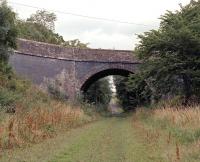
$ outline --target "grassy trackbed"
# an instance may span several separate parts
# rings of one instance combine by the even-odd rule
[[[96,122],[73,130],[58,136],[53,139],[48,140],[40,144],[34,145],[33,147],[22,150],[18,150],[11,153],[3,156],[2,161],[19,162],[38,162],[36,161],[45,162],[103,162],[101,161],[110,162],[150,162],[163,161],[160,153],[160,149],[158,148],[154,150],[151,149],[151,144],[147,143],[141,136],[140,128],[135,127],[133,123],[132,117],[123,118],[119,117],[112,117],[114,118],[105,119]]]
[[[139,110],[131,116],[104,118],[103,119],[63,133],[59,134],[55,137],[47,140],[43,142],[24,149],[19,149],[5,153],[1,159],[2,162],[79,162],[199,162],[200,158],[199,153],[200,149],[199,136],[198,129],[199,131],[199,118],[193,118],[198,116],[200,112],[198,108],[192,108],[190,109],[165,109],[145,110],[143,109]]]

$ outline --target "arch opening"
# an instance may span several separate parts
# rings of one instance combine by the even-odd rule
[[[127,77],[131,74],[133,74],[133,72],[123,69],[105,69],[107,70],[103,70],[93,75],[86,80],[81,87],[81,92],[85,93],[93,83],[94,83],[98,80],[105,77],[115,75],[124,76],[122,77]]]

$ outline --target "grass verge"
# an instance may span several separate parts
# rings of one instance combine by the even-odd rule
[[[138,109],[134,115],[134,125],[141,130],[141,136],[146,142],[151,144],[153,150],[159,147],[162,151],[162,157],[168,161],[194,162],[200,161],[199,149],[200,143],[200,106],[182,107],[168,107],[163,107],[149,110],[144,108]]]

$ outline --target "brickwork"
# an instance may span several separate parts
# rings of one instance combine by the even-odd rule
[[[18,52],[23,53],[21,54],[26,54],[38,56],[48,57],[64,59],[68,60],[85,61],[95,61],[114,62],[135,62],[138,60],[137,59],[133,57],[133,51],[120,50],[116,50],[96,49],[88,49],[70,48],[66,48],[61,46],[44,43],[32,41],[22,39],[18,39]]]
[[[137,69],[139,62],[133,55],[133,51],[117,50],[90,49],[66,48],[56,45],[49,44],[21,39],[18,40],[18,49],[15,54],[10,57],[10,63],[13,67],[17,73],[32,81],[42,87],[47,86],[47,80],[57,80],[61,81],[60,86],[68,95],[72,100],[80,91],[83,87],[87,87],[94,81],[102,77],[109,75],[125,75],[128,73],[134,73]],[[87,83],[87,86],[83,86]]]

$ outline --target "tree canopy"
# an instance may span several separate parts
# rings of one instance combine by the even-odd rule
[[[60,45],[61,45],[65,42],[64,41],[63,37],[51,30],[47,28],[39,23],[26,21],[22,20],[18,20],[17,23],[18,31],[19,33],[18,37],[30,40],[38,41],[42,42],[55,44]]]
[[[132,94],[137,93],[138,99],[140,102],[144,99],[147,101],[156,102],[162,99],[168,98],[172,98],[176,96],[180,96],[184,104],[186,104],[194,98],[195,102],[199,101],[200,95],[200,25],[200,0],[196,1],[192,0],[188,5],[184,6],[180,5],[180,9],[174,12],[168,11],[161,17],[161,21],[159,29],[150,31],[140,35],[138,35],[139,43],[135,49],[136,55],[140,58],[143,63],[138,74],[132,75],[126,83],[127,91]]]
[[[87,101],[96,105],[103,105],[107,106],[108,105],[110,101],[112,96],[112,92],[110,86],[109,87],[109,82],[108,78],[104,78],[102,79],[101,79],[92,84],[84,95],[86,101]]]
[[[6,1],[2,1],[4,2],[0,3],[0,61],[2,65],[2,62],[5,63],[8,61],[9,55],[14,47],[15,48],[16,48],[16,44],[17,30],[15,24],[16,16],[14,12],[8,7]]]
[[[55,29],[55,22],[57,18],[55,14],[55,13],[44,10],[40,10],[36,11],[36,13],[31,15],[30,18],[27,19],[28,22],[35,23],[39,24],[45,27],[50,30],[54,31]]]
[[[192,1],[188,5],[184,6],[180,6],[180,9],[175,12],[167,11],[167,13],[161,17],[160,29],[147,32],[140,36],[139,34],[140,42],[135,51],[144,64],[142,70],[142,72],[147,83],[151,87],[153,96],[160,98],[164,95],[168,94],[173,95],[180,95],[184,96],[186,103],[194,95],[199,97],[200,79],[200,1]]]
[[[55,32],[55,22],[57,19],[56,15],[52,12],[51,12],[44,10],[39,10],[35,12],[37,13],[31,15],[29,19],[28,17],[27,20],[23,20],[19,19],[17,21],[18,33],[18,37],[31,40],[37,41],[54,44],[60,45],[65,47],[82,48],[88,48],[88,43],[83,43],[78,39],[71,40],[65,41],[63,37],[59,34]]]

